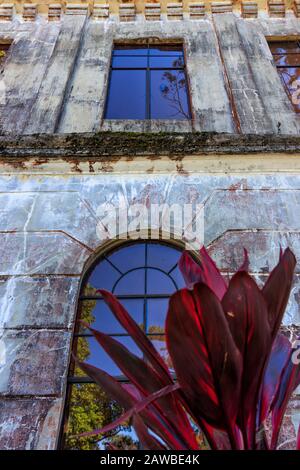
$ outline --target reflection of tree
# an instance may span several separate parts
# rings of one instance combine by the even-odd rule
[[[291,100],[294,106],[299,109],[299,98],[300,76],[300,68],[281,68],[280,70],[279,68],[284,83],[288,93],[291,97]]]
[[[5,50],[1,50],[0,48],[0,67],[2,63],[3,62],[6,55],[6,51]]]
[[[152,325],[148,327],[148,336],[151,341],[153,341],[156,348],[160,354],[163,358],[166,364],[168,365],[169,369],[173,369],[172,363],[166,345],[165,339],[164,328],[160,326]]]
[[[275,62],[278,70],[280,74],[286,89],[291,98],[293,105],[299,110],[299,98],[300,76],[300,68],[297,66],[300,65],[300,54],[296,53],[290,53],[281,47],[276,50]],[[286,67],[290,64],[290,67]],[[294,64],[296,66],[291,66]],[[296,60],[294,59],[296,56]]]
[[[69,402],[69,413],[64,448],[69,449],[95,450],[99,449],[99,442],[103,435],[81,438],[77,438],[71,437],[103,426],[115,420],[121,414],[122,410],[99,386],[90,383],[88,384],[73,384]],[[115,434],[122,430],[126,432],[129,428],[123,427],[111,433],[109,437],[102,442],[103,446],[110,443],[121,449],[127,449],[136,448],[136,444],[128,434]],[[83,361],[87,359],[90,353],[88,339],[84,337],[78,337],[74,348],[74,352],[78,359]],[[96,300],[90,300],[85,302],[81,310],[81,319],[91,324],[95,319],[93,312],[96,305]],[[79,367],[75,366],[74,371],[74,375],[81,378],[85,375]],[[96,290],[88,285],[85,290],[85,295],[94,295]]]
[[[178,69],[180,70],[165,71],[162,76],[162,80],[166,82],[161,84],[160,88],[163,98],[169,101],[171,107],[175,110],[174,117],[180,115],[189,120],[189,113],[185,110],[181,95],[184,91],[183,96],[185,96],[186,86],[186,80],[185,73],[183,69]],[[174,60],[173,65],[174,69],[183,67],[183,62],[181,57],[177,58],[179,59]]]

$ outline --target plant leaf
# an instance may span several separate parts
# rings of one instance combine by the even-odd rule
[[[108,335],[105,334],[91,328],[89,329],[96,339],[106,352],[114,361],[131,383],[136,386],[139,391],[145,396],[152,394],[166,386],[165,381],[146,362],[130,352],[126,347]],[[166,419],[178,440],[180,439],[183,446],[195,448],[196,442],[193,431],[185,412],[182,407],[177,396],[169,395],[171,396],[164,396],[155,403],[161,413]],[[172,387],[173,383],[166,384]]]
[[[173,392],[179,388],[179,384],[172,384],[174,385],[169,385],[160,390],[148,396],[144,399],[134,404],[133,407],[128,410],[113,422],[108,424],[101,428],[79,434],[79,435],[75,437],[86,437],[99,434],[105,434],[109,432],[119,426],[127,422],[133,415],[141,412],[154,401],[164,396]]]
[[[260,414],[258,423],[258,427],[266,419],[270,410],[270,407],[275,395],[280,382],[281,375],[289,357],[291,349],[291,344],[287,337],[278,333],[273,344],[271,352],[265,372],[260,396]]]
[[[271,449],[276,449],[277,444],[280,430],[285,412],[286,408],[294,390],[295,390],[300,383],[300,363],[293,363],[293,355],[294,351],[292,347],[287,362],[282,372],[279,385],[275,396],[273,401],[271,405],[272,417],[272,430]]]
[[[244,271],[248,272],[249,268],[249,261],[248,252],[244,247],[244,259],[242,264],[239,268],[238,271]]]
[[[137,323],[133,319],[122,305],[116,298],[114,295],[107,291],[102,289],[98,290],[116,318],[119,322],[132,338],[148,360],[153,368],[159,375],[165,385],[169,384],[173,382],[168,370],[168,368],[164,361],[148,338]]]
[[[138,414],[134,414],[133,417],[133,426],[141,443],[144,448],[144,449],[151,450],[166,450],[166,447],[158,441],[155,437],[150,434],[148,430],[143,421]]]
[[[268,313],[265,301],[261,292],[257,285],[250,275],[244,271],[239,271],[232,278],[229,284],[228,289],[222,301],[223,308],[234,340],[241,354],[243,362],[243,368],[241,400],[238,421],[244,436],[245,445],[248,448],[255,448],[256,419],[256,408],[264,370],[271,346],[271,339],[270,330],[268,322]]]
[[[192,288],[195,283],[201,282],[207,285],[214,292],[217,297],[221,300],[227,289],[227,285],[219,270],[205,248],[206,247],[202,247],[199,253],[199,260],[197,263],[186,250],[184,251],[179,261],[178,265],[188,288]]]
[[[99,386],[105,390],[107,394],[115,400],[127,411],[132,408],[136,403],[140,402],[143,397],[139,393],[139,399],[136,399],[137,395],[134,391],[132,384],[122,384],[104,371],[98,368],[82,362],[77,361],[78,364],[84,372],[96,382]],[[142,418],[145,422],[156,434],[162,438],[171,449],[181,449],[180,444],[174,435],[174,433],[163,416],[159,412],[155,407],[151,406],[148,408],[144,409],[141,413]]]
[[[278,331],[287,305],[292,285],[294,271],[296,264],[296,260],[294,255],[288,247],[283,254],[281,252],[279,261],[277,265],[270,274],[262,290],[263,295],[266,301],[268,309],[268,317],[272,336],[274,339]]]
[[[241,370],[241,356],[234,342],[220,302],[211,289],[204,284],[197,283],[193,290],[183,289],[177,292],[171,297],[166,322],[167,344],[181,388],[193,416],[200,426],[203,419],[211,426],[222,428],[229,432],[231,440],[235,421],[237,415],[240,396]],[[218,334],[222,330],[222,335]]]

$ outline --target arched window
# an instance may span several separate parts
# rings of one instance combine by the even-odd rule
[[[176,246],[148,241],[123,245],[101,256],[86,274],[81,289],[73,345],[73,353],[82,360],[90,364],[101,368],[121,381],[126,381],[115,364],[99,345],[94,338],[80,323],[81,318],[95,328],[117,339],[136,355],[142,354],[133,341],[122,328],[104,302],[97,290],[101,288],[108,290],[116,296],[145,332],[168,364],[169,360],[165,343],[164,326],[169,297],[178,289],[184,287],[184,282],[178,267],[180,249]],[[76,439],[69,436],[98,428],[109,422],[121,412],[118,406],[114,403],[72,362],[69,371],[66,410],[62,443],[64,448],[87,449],[103,448],[103,441],[97,437]],[[124,448],[135,447],[134,436],[130,429],[120,429],[119,435],[113,437],[114,444]]]

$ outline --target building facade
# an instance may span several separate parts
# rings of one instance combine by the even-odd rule
[[[0,3],[0,238],[0,449],[56,449],[59,445],[65,404],[71,348],[81,283],[85,272],[114,243],[98,239],[99,206],[110,205],[204,203],[204,242],[225,275],[234,272],[243,259],[243,246],[249,251],[251,273],[262,283],[277,262],[280,246],[290,246],[300,260],[300,18],[300,3],[281,0],[195,2],[125,3],[112,0],[106,3],[21,3]],[[183,51],[185,80],[180,85],[187,104],[179,118],[180,99],[176,101],[174,116],[164,116],[151,88],[143,111],[132,111],[138,92],[132,94],[132,83],[126,77],[121,82],[125,93],[117,101],[129,95],[128,116],[117,116],[115,101],[108,112],[108,99],[114,100],[112,53],[114,49],[126,50],[160,48],[163,52],[166,45],[173,51]],[[292,340],[300,331],[300,268],[298,263],[291,296],[282,329]],[[279,445],[283,448],[295,448],[295,434],[300,418],[300,398],[296,393],[289,407]],[[157,99],[170,98],[168,86],[164,84]],[[148,62],[144,69],[146,77],[153,72]]]

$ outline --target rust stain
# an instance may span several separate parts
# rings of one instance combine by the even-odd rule
[[[149,155],[148,157],[147,155],[147,160],[153,161],[158,160],[162,159],[161,158],[160,156],[156,155]]]
[[[184,176],[189,176],[189,174],[184,168],[182,163],[178,163],[177,165],[176,163],[176,171],[180,174]]]
[[[94,167],[93,165],[97,162],[93,161],[94,162],[89,161],[89,172],[93,173],[95,172]]]
[[[225,86],[228,96],[230,103],[232,114],[233,119],[236,129],[239,134],[241,134],[241,126],[233,94],[230,82],[228,75],[226,66],[222,52],[217,29],[215,25],[214,16],[215,15],[212,15],[213,19],[212,23],[214,28],[220,60],[221,60],[224,79]]]
[[[37,158],[39,159],[35,159],[32,163],[32,165],[33,167],[48,163],[49,161],[49,159],[47,158]]]

